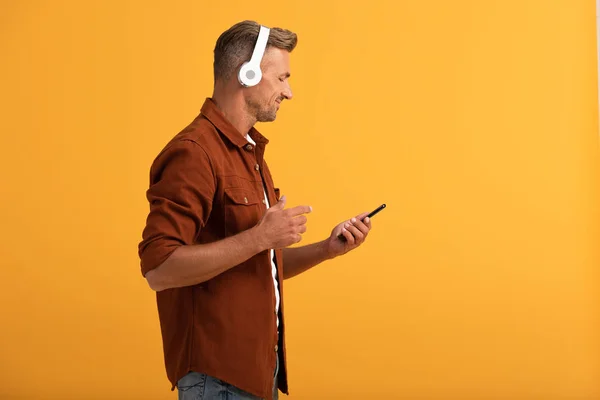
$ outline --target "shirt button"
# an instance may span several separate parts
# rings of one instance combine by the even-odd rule
[[[256,171],[258,171],[260,167],[259,166],[257,163],[254,168],[255,168]]]
[[[276,353],[278,350],[278,345],[277,346],[276,344],[274,349]]]
[[[247,144],[245,148],[249,151],[253,149],[253,146],[251,144]]]
[[[263,204],[266,204],[266,200],[262,199],[264,200],[262,200]]]

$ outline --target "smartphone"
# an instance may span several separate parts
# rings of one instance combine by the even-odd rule
[[[385,208],[386,208],[386,204],[384,203],[378,207],[366,216],[365,218],[371,218],[375,215],[381,211]],[[344,242],[346,242],[346,240],[345,236],[342,235],[344,234],[340,234],[336,237],[340,240]],[[361,220],[364,221],[364,220],[365,219]]]

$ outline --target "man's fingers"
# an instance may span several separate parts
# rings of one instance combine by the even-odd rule
[[[355,239],[353,235],[344,227],[342,230],[342,235],[346,238],[346,242],[351,245],[352,245],[355,243]]]
[[[362,213],[356,216],[355,218],[362,221],[369,213],[370,212],[365,212],[363,213]]]
[[[367,217],[369,213],[370,212],[365,212],[358,215],[350,221],[355,221],[355,225],[364,233],[366,233],[364,229],[363,230],[363,225],[370,230],[372,226],[371,225],[371,219]]]
[[[286,197],[285,195],[280,198],[280,200],[271,208],[284,209],[286,202]]]
[[[287,210],[288,215],[293,217],[312,212],[312,207],[308,206],[297,206]]]
[[[294,221],[295,219],[296,224],[301,225],[302,225],[306,224],[307,220],[307,217],[305,215],[301,215],[297,217],[295,217]]]
[[[361,233],[365,235],[368,233],[369,229],[369,228],[366,223],[360,221],[362,220],[354,218],[351,221],[353,224]]]
[[[361,241],[364,237],[364,235],[356,226],[352,225],[351,225],[346,228],[354,237],[356,242],[357,241]]]

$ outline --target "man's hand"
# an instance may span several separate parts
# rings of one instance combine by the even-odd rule
[[[308,206],[298,206],[290,209],[284,210],[286,202],[285,196],[283,196],[278,203],[268,209],[266,213],[259,223],[255,227],[256,233],[262,249],[275,249],[284,248],[296,243],[300,242],[302,238],[301,234],[306,233],[306,226],[307,218],[304,214],[310,213],[313,209]]]
[[[344,254],[360,246],[365,240],[371,228],[371,222],[369,218],[364,218],[368,215],[367,211],[347,221],[342,222],[333,229],[330,236],[327,240],[327,251],[330,259]],[[341,234],[345,237],[346,241],[342,241],[337,236]]]

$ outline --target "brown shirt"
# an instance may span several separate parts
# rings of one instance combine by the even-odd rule
[[[279,199],[279,192],[275,187],[264,157],[267,139],[254,128],[248,133],[257,146],[250,144],[227,120],[211,99],[207,98],[197,118],[171,140],[155,159],[150,170],[150,186],[147,193],[150,209],[139,250],[143,275],[159,266],[180,246],[214,242],[253,227],[266,212],[265,190],[270,204],[274,205]],[[285,358],[282,251],[275,250],[279,289],[281,294],[279,336],[275,308],[275,292],[268,249],[202,284],[156,292],[167,376],[174,388],[180,378],[190,371],[205,373],[262,398],[271,399],[276,357],[280,356],[279,389],[288,394],[287,373]]]

